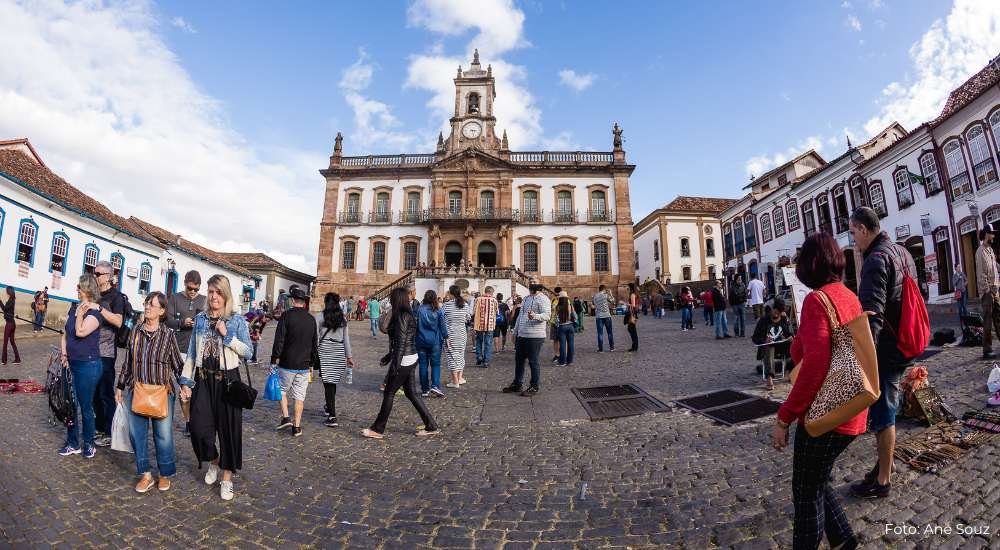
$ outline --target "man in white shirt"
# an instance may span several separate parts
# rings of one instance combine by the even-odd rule
[[[763,316],[764,310],[764,301],[767,293],[765,284],[759,278],[755,272],[748,286],[748,290],[750,297],[750,301],[753,311],[755,320],[759,320]]]

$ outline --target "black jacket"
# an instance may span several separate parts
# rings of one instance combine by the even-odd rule
[[[769,314],[758,320],[751,338],[754,344],[765,344],[769,335],[776,340],[784,340],[793,336],[787,317],[783,315],[777,323],[773,322]],[[780,355],[788,356],[791,342],[787,342],[774,347]],[[757,350],[757,359],[764,359],[764,348],[760,347]]]
[[[271,362],[285,369],[292,370],[305,370],[313,368],[314,357],[317,344],[317,326],[315,318],[305,308],[295,307],[288,310],[283,314],[278,323],[271,355]]]
[[[404,312],[389,326],[390,344],[390,361],[389,365],[390,371],[395,372],[401,367],[401,361],[404,356],[416,354],[415,339],[417,333],[418,325],[416,317],[410,312]]]
[[[725,311],[727,307],[726,299],[720,290],[716,287],[712,287],[711,291],[713,304],[713,311]]]
[[[744,304],[747,300],[747,286],[741,282],[735,282],[730,286],[729,297],[729,303],[732,305],[739,305]]]
[[[880,370],[888,368],[894,370],[911,365],[913,361],[905,359],[896,347],[896,332],[900,324],[903,277],[905,272],[916,278],[916,269],[913,259],[906,249],[894,243],[885,232],[881,232],[863,254],[864,260],[861,271],[859,291],[859,298],[863,310],[876,313],[868,318],[875,343]]]

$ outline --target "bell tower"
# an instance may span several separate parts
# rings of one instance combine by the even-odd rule
[[[446,143],[447,154],[473,147],[486,151],[494,152],[500,148],[500,142],[495,133],[496,120],[493,114],[493,102],[496,96],[494,79],[490,64],[484,71],[480,63],[478,50],[475,50],[470,68],[466,71],[460,66],[454,79],[456,90],[454,116],[450,119],[451,131]]]

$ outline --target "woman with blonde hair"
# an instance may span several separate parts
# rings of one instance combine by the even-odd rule
[[[192,444],[199,463],[210,462],[205,478],[205,484],[213,485],[222,472],[220,495],[223,500],[231,500],[234,496],[232,473],[242,468],[242,409],[225,401],[223,397],[226,382],[240,380],[240,364],[252,356],[252,347],[247,323],[243,315],[233,315],[233,298],[228,278],[215,274],[207,282],[207,311],[197,314],[181,379],[181,399],[190,400],[190,428]]]
[[[82,453],[84,458],[92,458],[96,455],[95,440],[95,414],[93,406],[96,388],[103,371],[103,365],[100,354],[99,314],[102,308],[99,303],[100,291],[96,278],[90,274],[84,274],[79,279],[77,286],[78,302],[71,306],[61,341],[61,361],[64,367],[68,367],[72,374],[72,383],[75,400],[80,409],[81,421],[68,426],[65,444],[59,451],[59,455],[66,456]],[[77,429],[82,425],[83,439],[82,452]]]

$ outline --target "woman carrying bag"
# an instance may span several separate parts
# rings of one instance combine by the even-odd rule
[[[781,451],[788,443],[789,424],[798,422],[794,445],[792,483],[794,510],[793,549],[817,549],[825,534],[832,549],[857,548],[858,542],[836,493],[829,484],[834,463],[855,438],[866,431],[867,408],[878,396],[877,364],[874,360],[874,346],[867,320],[857,296],[841,282],[845,264],[844,255],[834,238],[823,232],[807,238],[802,246],[796,268],[796,274],[800,281],[813,290],[803,302],[798,332],[791,346],[792,359],[797,363],[792,390],[777,414],[776,424],[772,432],[772,446]]]
[[[326,293],[324,299],[324,311],[315,314],[319,337],[318,344],[319,368],[325,394],[325,405],[327,417],[325,425],[329,427],[337,427],[336,400],[337,385],[342,382],[351,383],[352,376],[348,374],[354,367],[349,334],[349,328],[346,317],[340,306],[340,296],[335,293]]]
[[[167,298],[162,292],[152,292],[145,298],[143,323],[134,329],[129,337],[125,359],[120,370],[115,397],[118,404],[126,411],[132,448],[135,453],[136,469],[140,479],[134,490],[143,494],[154,486],[148,453],[147,436],[151,420],[159,479],[156,485],[161,492],[170,489],[170,479],[176,472],[173,438],[174,388],[180,379],[183,363],[173,330],[162,323],[167,313]]]
[[[223,500],[231,500],[234,496],[232,473],[242,468],[242,407],[234,401],[232,388],[238,388],[241,379],[240,364],[252,356],[252,349],[247,322],[244,317],[233,312],[233,298],[228,277],[214,274],[207,282],[207,311],[197,314],[181,380],[181,399],[190,399],[190,428],[192,445],[200,466],[202,462],[210,462],[204,481],[213,486],[222,472],[220,495]]]

